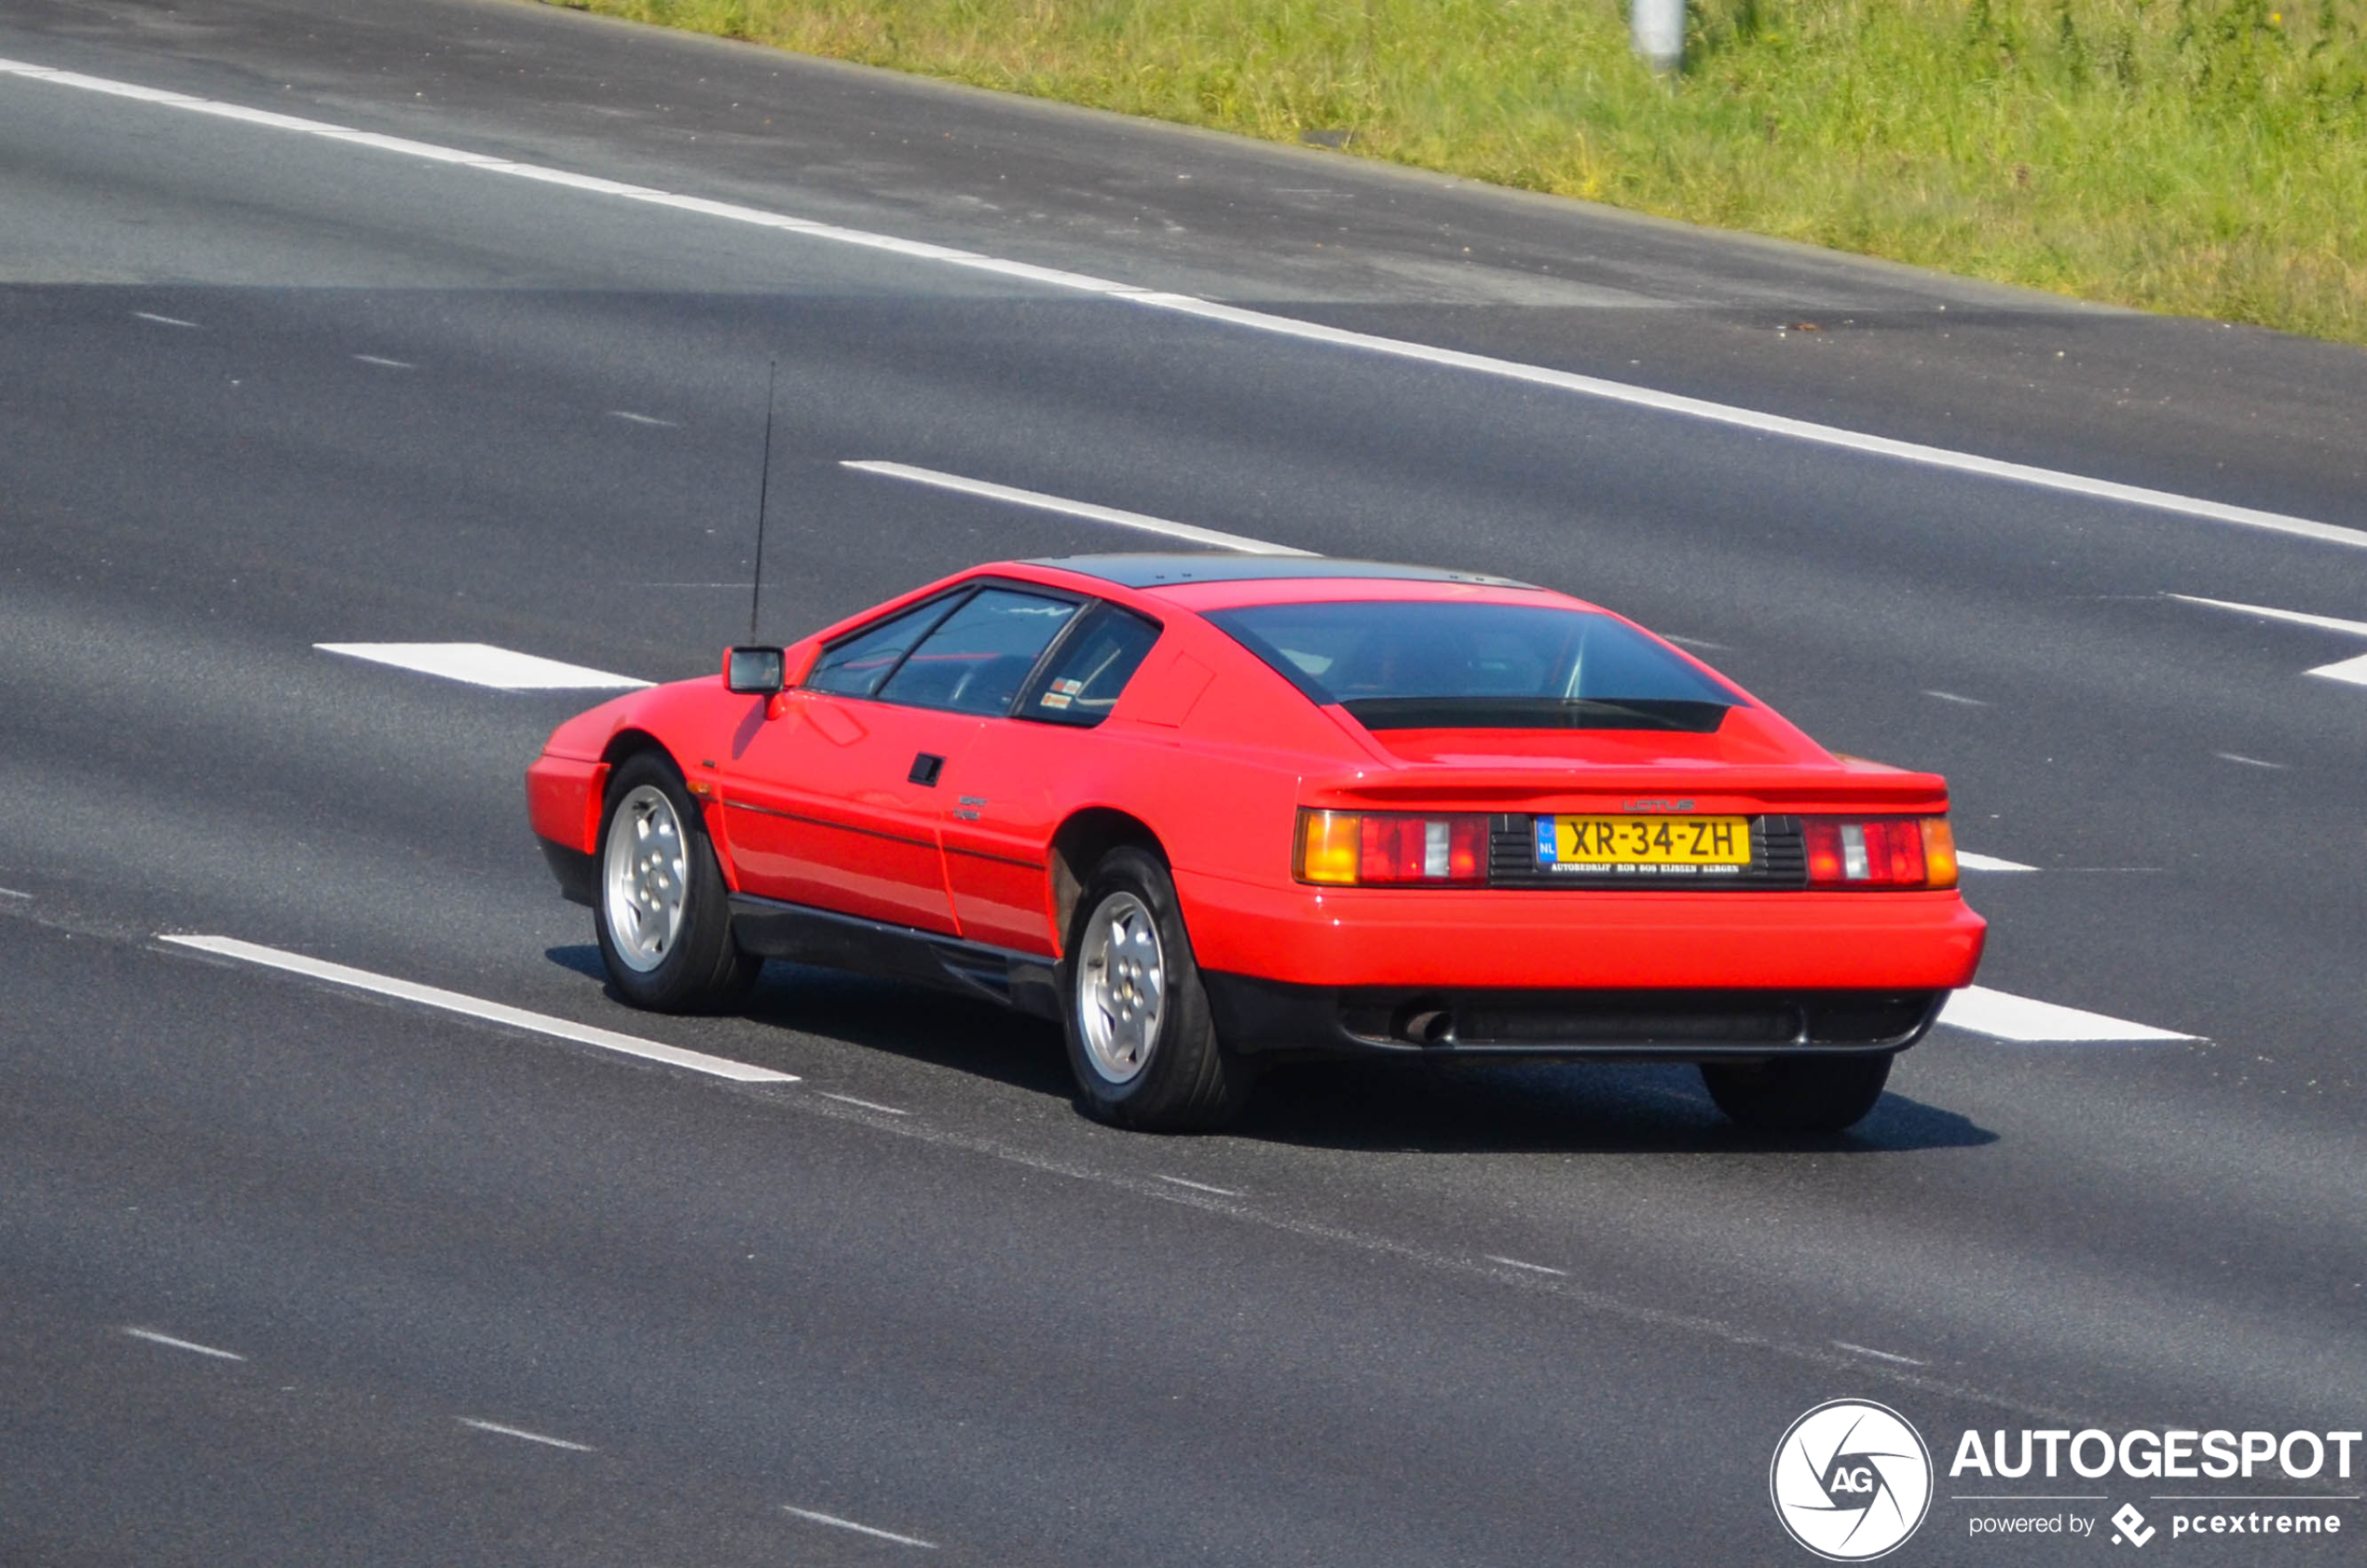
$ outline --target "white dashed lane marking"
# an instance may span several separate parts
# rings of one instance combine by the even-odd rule
[[[321,643],[312,646],[321,650],[471,684],[507,691],[625,689],[648,687],[651,682],[477,643]]]
[[[1850,1353],[1860,1355],[1894,1363],[1918,1367],[1926,1366],[1926,1362],[1906,1356],[1844,1342],[1833,1341],[1835,1347]]]
[[[1961,869],[1987,873],[2019,873],[2036,871],[2035,866],[2005,859],[1959,850],[1955,858]]]
[[[950,491],[1245,553],[1288,556],[1309,556],[1314,552],[1140,513],[899,463],[876,460],[844,460],[841,465],[847,469]]]
[[[593,1452],[597,1451],[591,1445],[553,1437],[497,1423],[471,1417],[455,1417],[460,1425],[477,1430],[576,1452]]]
[[[157,324],[185,329],[201,330],[199,323],[146,311],[130,312],[135,318]]]
[[[784,1084],[800,1082],[797,1076],[656,1042],[228,937],[162,934],[159,941],[602,1049],[741,1083]]]
[[[1986,707],[1990,704],[1987,701],[1943,690],[1927,689],[1922,694],[1957,705]]]
[[[2182,594],[2171,593],[2167,596],[2182,602],[2361,637],[2367,637],[2367,622],[2311,613]],[[2306,670],[2305,674],[2367,688],[2367,653]],[[2219,753],[2230,760],[2251,760]]]
[[[2252,757],[2245,755],[2229,752],[2220,752],[2212,754],[2219,759],[2239,765],[2271,770],[2288,770],[2288,764]]]
[[[1938,1023],[2018,1043],[2161,1042],[2192,1040],[2196,1037],[1973,985],[1954,992],[1944,1006]]]
[[[358,353],[351,356],[355,361],[381,368],[409,370],[417,368],[416,364],[380,356]]]
[[[1567,1271],[1549,1266],[1498,1255],[1484,1255],[1485,1261],[1518,1270],[1556,1277],[1568,1277]]]
[[[1238,1197],[1242,1195],[1239,1192],[1182,1178],[1162,1174],[1156,1174],[1156,1179],[1180,1187],[1210,1194],[1230,1197]]]
[[[134,1327],[125,1327],[121,1331],[128,1336],[158,1345],[212,1357],[242,1363],[248,1358],[240,1354],[164,1334],[158,1331]]]
[[[822,1098],[860,1108],[891,1115],[903,1116],[910,1114],[908,1111],[839,1093],[828,1091],[816,1091]]]
[[[936,1543],[916,1537],[892,1532],[825,1513],[783,1504],[783,1511],[809,1521],[912,1548],[924,1549],[937,1549]]]
[[[680,428],[678,422],[629,411],[615,410],[609,411],[610,416],[634,424],[648,427],[676,429]]]

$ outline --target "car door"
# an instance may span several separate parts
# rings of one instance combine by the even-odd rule
[[[1062,935],[1053,929],[1047,861],[1052,835],[1075,803],[1107,800],[1097,785],[1110,760],[1093,730],[1108,714],[1160,634],[1156,622],[1114,606],[1100,603],[1075,620],[1022,693],[1011,716],[983,718],[962,762],[957,788],[946,802],[942,830],[948,885],[960,933],[965,939],[1034,954],[1057,955]]]
[[[1006,712],[1041,653],[1077,607],[1075,600],[993,585],[966,589],[866,627],[826,648],[802,686],[787,693],[734,761],[725,790],[730,846],[745,892],[948,934],[957,929],[944,872],[938,818],[985,714]]]

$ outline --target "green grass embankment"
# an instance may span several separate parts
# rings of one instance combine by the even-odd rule
[[[1062,101],[1288,142],[1319,131],[1354,154],[2107,301],[2367,343],[2367,0],[1693,0],[1687,70],[1673,83],[1656,79],[1629,55],[1623,0],[563,0],[580,7]]]

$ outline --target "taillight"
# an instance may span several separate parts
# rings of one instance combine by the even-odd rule
[[[1815,888],[1864,889],[1949,888],[1957,884],[1958,870],[1950,828],[1946,818],[1871,818],[1804,817],[1810,886]]]
[[[1430,815],[1419,813],[1361,813],[1304,810],[1299,814],[1293,872],[1300,880],[1334,885],[1399,885],[1481,883],[1486,879],[1488,831],[1484,815]]]

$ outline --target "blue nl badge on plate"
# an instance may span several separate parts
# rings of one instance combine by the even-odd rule
[[[1556,864],[1558,859],[1557,837],[1555,819],[1550,816],[1533,818],[1535,836],[1537,864],[1547,866]]]

